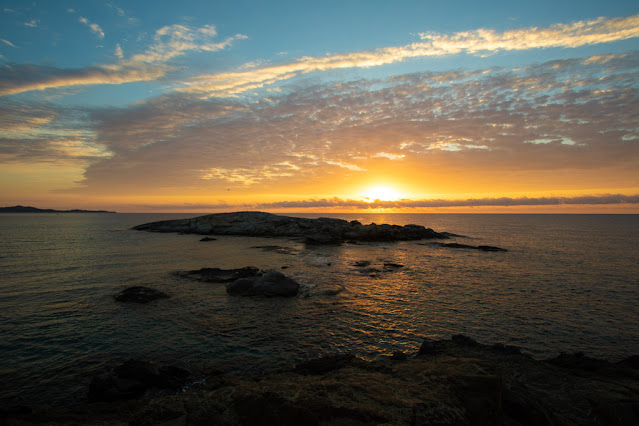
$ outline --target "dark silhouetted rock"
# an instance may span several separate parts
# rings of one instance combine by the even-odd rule
[[[301,252],[300,251],[294,248],[274,245],[266,245],[262,246],[254,246],[250,248],[256,249],[260,249],[264,251],[274,252],[282,254],[293,255],[297,255]]]
[[[432,242],[434,243],[422,244],[419,245],[427,245],[446,248],[465,249],[470,249],[482,251],[493,252],[505,252],[508,250],[498,247],[485,245],[475,246],[457,243],[448,243]]]
[[[339,219],[323,217],[316,219],[282,216],[261,212],[235,212],[206,215],[189,219],[169,220],[144,224],[136,226],[132,229],[156,232],[173,232],[189,234],[257,236],[270,237],[290,237],[297,238],[309,244],[334,244],[346,241],[390,241],[413,240],[441,238],[449,238],[445,235],[419,225],[409,225],[403,226],[383,224],[379,225],[373,223],[369,225],[363,225],[357,221],[350,222]]]
[[[203,268],[198,270],[184,271],[179,271],[175,273],[176,275],[201,281],[215,283],[225,283],[234,281],[241,278],[254,277],[260,276],[262,273],[258,268],[249,266],[236,269],[228,269],[228,270],[217,268]]]
[[[148,388],[173,389],[181,389],[189,375],[189,371],[173,366],[159,366],[151,362],[141,360],[131,359],[126,361],[111,372],[93,377],[89,387],[88,395],[89,401],[112,401],[137,398],[143,395]]]
[[[343,367],[355,358],[355,356],[350,354],[337,354],[333,355],[329,355],[307,361],[299,364],[295,367],[295,371],[301,374],[307,375],[310,374],[323,374]]]
[[[205,237],[201,239],[200,240],[200,241],[205,242],[211,241],[215,241],[218,239],[210,237]]]
[[[69,411],[34,407],[30,410],[0,409],[0,423],[10,425],[48,424],[53,425],[120,424],[152,425],[159,424],[201,425],[216,424],[229,425],[372,425],[376,424],[457,426],[462,425],[558,426],[595,425],[625,426],[639,424],[639,372],[634,368],[638,356],[617,363],[597,362],[583,355],[563,355],[559,366],[510,350],[504,345],[483,345],[466,336],[456,335],[454,339],[425,341],[422,347],[425,356],[403,358],[400,354],[368,361],[344,354],[327,356],[299,364],[295,369],[274,371],[255,377],[217,374],[200,385],[183,392],[169,388],[156,390],[159,383],[176,383],[185,374],[144,362],[131,361],[92,381],[92,401],[115,401],[110,403],[78,404]],[[164,372],[177,381],[157,379]],[[136,400],[117,401],[137,396],[145,396]]]
[[[546,360],[546,362],[562,368],[568,368],[589,371],[594,371],[609,367],[612,364],[607,361],[589,357],[580,352],[571,354],[562,353],[555,358]]]
[[[135,286],[126,289],[122,291],[114,296],[115,300],[119,302],[136,303],[147,303],[156,299],[169,298],[169,295],[161,291],[146,287],[142,286]]]
[[[228,295],[239,296],[291,297],[296,296],[299,292],[299,284],[292,279],[277,271],[270,271],[259,277],[253,277],[241,278],[227,284],[226,288]]]
[[[400,351],[396,351],[391,355],[391,359],[398,361],[403,361],[408,359],[408,356],[404,353]]]
[[[369,261],[357,261],[353,263],[352,266],[357,267],[366,267],[370,265],[372,263]]]

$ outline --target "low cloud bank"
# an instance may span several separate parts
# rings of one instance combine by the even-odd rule
[[[527,197],[515,198],[508,197],[454,200],[435,199],[417,200],[410,200],[406,199],[393,201],[376,200],[372,202],[357,200],[343,200],[338,198],[326,199],[316,199],[296,201],[289,201],[258,204],[256,208],[301,208],[324,207],[350,207],[366,209],[371,208],[426,208],[449,207],[512,206],[576,205],[628,204],[639,204],[639,195],[606,194],[608,195],[568,197],[545,197],[531,198]]]
[[[407,199],[392,201],[377,200],[370,202],[359,200],[334,198],[326,199],[315,199],[252,204],[230,204],[226,203],[167,205],[153,205],[135,206],[147,209],[202,211],[214,209],[219,210],[250,210],[328,208],[354,208],[363,209],[392,208],[398,209],[405,208],[434,208],[457,207],[495,207],[528,206],[581,205],[602,205],[639,204],[639,195],[606,194],[600,195],[569,197],[541,197],[531,198],[527,197],[515,198],[510,197],[452,200],[436,199],[412,200]]]

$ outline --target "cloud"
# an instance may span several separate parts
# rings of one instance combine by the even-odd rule
[[[105,35],[102,29],[98,24],[90,22],[88,19],[81,16],[80,18],[79,16],[79,22],[89,27],[94,34],[98,36],[98,38],[102,39],[106,36]]]
[[[63,69],[50,66],[11,64],[0,68],[0,96],[15,94],[36,90],[85,85],[108,84],[120,84],[139,81],[154,81],[163,77],[170,71],[177,68],[168,62],[191,51],[202,51],[213,52],[227,48],[235,40],[246,38],[242,35],[237,35],[216,43],[211,40],[217,34],[214,27],[209,25],[199,28],[193,28],[181,25],[162,27],[156,33],[153,45],[143,53],[137,54],[128,59],[121,58],[117,63],[76,69]],[[122,53],[118,43],[115,52],[117,58]],[[5,40],[0,40],[14,47],[11,43]]]
[[[12,43],[9,41],[5,39],[0,39],[0,41],[11,47],[16,48],[16,46]]]
[[[205,25],[199,28],[194,28],[178,24],[163,27],[156,31],[154,38],[154,44],[144,52],[139,54],[134,55],[130,58],[112,66],[109,68],[117,68],[131,66],[137,66],[141,64],[165,63],[174,58],[185,54],[191,51],[199,51],[214,52],[225,49],[233,42],[237,40],[246,39],[247,36],[240,34],[227,38],[220,42],[212,42],[217,35],[216,27],[212,25]]]
[[[385,173],[410,176],[427,186],[450,188],[439,193],[482,191],[482,186],[509,188],[510,182],[535,182],[536,190],[564,190],[577,187],[594,188],[639,188],[639,150],[636,111],[639,95],[635,77],[639,69],[639,53],[612,56],[605,61],[590,58],[562,60],[512,69],[500,68],[473,71],[425,72],[383,79],[284,87],[281,93],[252,103],[226,99],[206,99],[179,92],[124,108],[94,109],[89,120],[96,135],[96,142],[114,155],[89,166],[84,182],[90,190],[105,191],[136,187],[142,194],[156,188],[188,188],[212,192],[235,187],[266,188],[272,185],[301,186],[311,181],[327,181],[338,176],[375,176],[382,167]]]
[[[639,195],[605,194],[607,195],[599,195],[572,197],[548,197],[530,198],[526,197],[518,198],[500,197],[502,198],[460,199],[456,200],[436,199],[384,201],[376,200],[372,202],[358,200],[334,198],[328,199],[316,199],[254,204],[250,206],[260,209],[297,208],[349,208],[368,209],[391,208],[434,208],[457,207],[487,207],[538,206],[565,205],[599,205],[622,204],[639,204]]]
[[[33,28],[37,27],[39,24],[39,20],[35,20],[35,19],[28,22],[25,22],[24,25],[28,27]]]
[[[161,67],[142,67],[111,70],[99,67],[94,67],[79,69],[63,69],[49,66],[23,65],[8,64],[0,68],[0,96],[22,93],[33,90],[43,90],[51,88],[65,87],[83,85],[106,84],[119,84],[136,81],[145,81],[158,79],[165,74],[166,69]]]
[[[532,27],[503,32],[487,29],[460,32],[450,35],[435,33],[420,33],[421,41],[402,46],[380,48],[373,51],[329,55],[322,57],[303,57],[291,63],[267,66],[254,69],[197,76],[186,82],[181,90],[191,93],[198,93],[210,96],[231,96],[295,77],[306,73],[349,68],[369,68],[403,61],[411,58],[440,56],[464,53],[478,55],[488,52],[523,50],[555,47],[572,48],[593,44],[605,43],[639,37],[639,15],[622,18],[601,18],[567,24],[555,24],[545,28]]]
[[[117,46],[116,47],[114,53],[115,56],[120,59],[123,59],[124,56],[123,51],[119,43],[115,45]]]
[[[501,32],[488,29],[481,29],[448,35],[433,33],[420,33],[421,39],[427,42],[433,50],[443,52],[447,54],[465,52],[475,54],[482,52],[493,52],[503,50],[521,50],[558,47],[573,48],[591,44],[605,43],[639,37],[639,14],[630,17],[620,18],[608,18],[602,17],[592,20],[579,21],[567,24],[556,23],[546,28],[532,27]]]
[[[62,108],[48,104],[32,104],[13,102],[1,102],[0,107],[0,151],[0,160],[4,163],[71,163],[81,166],[85,166],[91,161],[112,155],[101,146],[95,143],[94,134],[90,129],[77,126],[77,119],[84,118],[82,111],[71,108]]]

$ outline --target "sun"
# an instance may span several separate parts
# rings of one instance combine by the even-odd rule
[[[369,202],[378,201],[394,201],[398,200],[402,198],[402,194],[390,187],[386,186],[375,186],[369,188],[365,191],[361,195],[363,199]]]

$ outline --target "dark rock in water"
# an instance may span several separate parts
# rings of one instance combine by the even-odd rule
[[[433,340],[429,339],[425,339],[422,343],[419,350],[417,354],[419,356],[431,355],[435,353],[435,343]]]
[[[109,373],[95,376],[90,383],[88,397],[90,401],[112,401],[137,398],[143,395],[148,388],[171,389],[178,389],[182,387],[189,375],[189,371],[173,366],[159,366],[151,362],[133,359],[129,359]]]
[[[422,244],[419,245],[428,245],[447,248],[470,249],[491,252],[505,252],[508,250],[498,247],[485,245],[475,246],[463,244],[455,243],[448,243],[432,242],[434,243]]]
[[[404,267],[404,265],[402,264],[395,263],[389,262],[385,262],[384,265],[384,270],[387,271],[391,271],[400,268]]]
[[[211,241],[215,241],[218,239],[210,237],[205,237],[201,239],[200,240],[200,241],[205,242]]]
[[[322,295],[329,296],[334,296],[338,294],[344,290],[346,288],[342,285],[335,285],[328,289],[323,290],[320,294]]]
[[[235,269],[205,268],[197,270],[185,271],[179,271],[175,273],[176,275],[201,281],[215,283],[225,283],[234,281],[241,278],[256,277],[262,275],[262,273],[259,268],[249,266],[246,267]]]
[[[409,225],[403,226],[383,224],[379,225],[375,224],[363,225],[356,221],[349,222],[344,220],[332,218],[320,218],[316,219],[282,216],[261,212],[235,212],[208,215],[187,219],[171,220],[149,223],[136,226],[132,229],[156,232],[181,232],[187,234],[220,235],[258,236],[269,237],[288,237],[297,238],[309,244],[334,244],[346,241],[394,241],[442,238],[449,238],[445,235],[419,225]]]
[[[228,295],[239,296],[249,296],[284,297],[289,297],[296,296],[299,292],[299,284],[292,279],[277,271],[270,271],[261,276],[241,278],[227,284],[226,288]]]
[[[256,249],[260,249],[264,251],[276,252],[277,253],[292,255],[297,255],[301,252],[300,251],[294,248],[274,245],[267,245],[263,246],[253,246],[250,248]]]
[[[404,353],[400,351],[396,351],[391,355],[391,359],[398,361],[403,361],[408,359],[408,356]]]
[[[115,300],[120,302],[143,303],[147,303],[156,299],[169,298],[169,295],[161,291],[146,287],[142,286],[135,286],[123,290],[119,293],[114,296]]]
[[[301,374],[307,375],[310,374],[323,374],[343,367],[355,358],[355,356],[351,354],[337,354],[333,355],[329,355],[307,361],[299,364],[295,367],[295,371]]]
[[[547,363],[563,368],[568,368],[589,371],[596,371],[605,368],[610,367],[611,363],[605,360],[602,360],[589,357],[580,352],[571,354],[562,353],[555,358],[546,360]]]
[[[357,261],[353,263],[352,266],[357,267],[366,267],[370,265],[372,263],[369,261]]]

